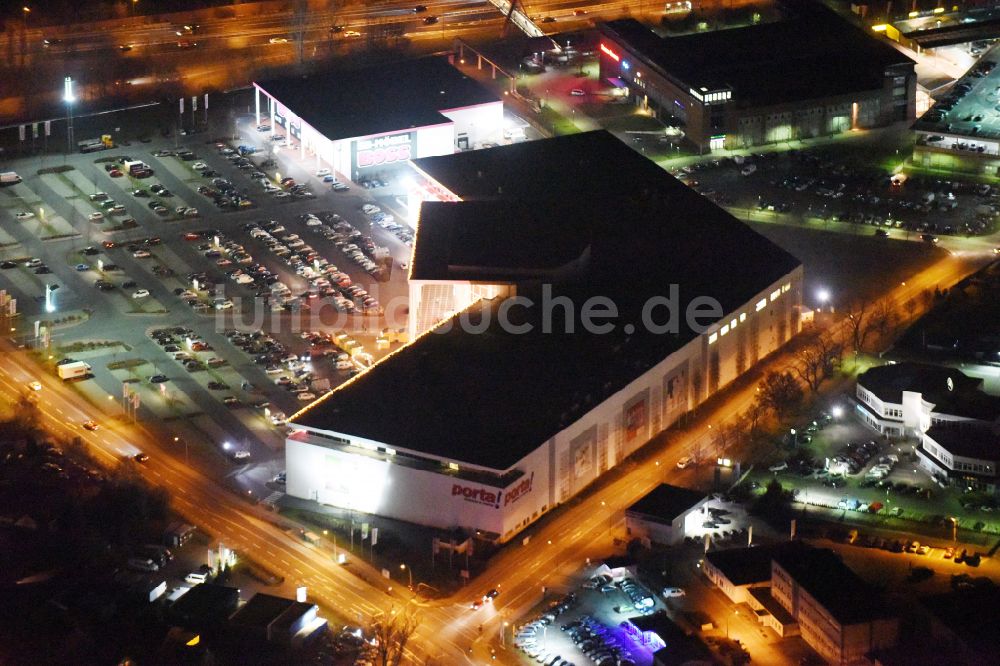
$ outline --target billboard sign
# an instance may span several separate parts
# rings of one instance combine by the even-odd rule
[[[416,132],[406,132],[357,140],[352,143],[352,165],[354,170],[386,166],[398,163],[404,163],[416,155]]]
[[[452,497],[460,496],[464,501],[487,506],[495,509],[513,504],[530,493],[533,487],[533,471],[530,475],[523,477],[505,490],[474,484],[452,483],[451,492]]]

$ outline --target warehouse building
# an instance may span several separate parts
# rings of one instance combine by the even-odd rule
[[[841,665],[863,663],[872,651],[893,647],[898,642],[900,625],[899,618],[882,598],[879,592],[864,582],[831,550],[811,548],[795,541],[792,547],[779,550],[772,561],[771,597],[793,617],[804,641],[829,663]]]
[[[458,150],[472,149],[484,143],[501,141],[503,126],[503,104],[496,94],[454,68],[446,57],[435,56],[348,70],[341,69],[327,70],[300,77],[289,77],[254,82],[257,126],[269,124],[273,133],[284,134],[283,145],[298,148],[303,159],[309,154],[315,156],[317,167],[330,168],[356,181],[406,167],[411,158],[450,154]]]
[[[703,508],[710,498],[704,493],[668,484],[661,484],[625,510],[626,531],[630,538],[638,538],[648,545],[650,542],[667,545],[674,545],[696,531],[692,528],[699,527],[704,520]]]
[[[803,267],[796,259],[604,131],[413,161],[425,201],[421,205],[412,262],[410,311],[420,317],[420,333],[410,343],[293,416],[286,448],[287,492],[292,496],[441,528],[461,527],[503,542],[581,490],[799,332]],[[700,322],[686,316],[713,301],[719,306]],[[596,307],[609,315],[596,325],[590,316]],[[525,164],[545,177],[525,177]]]
[[[688,142],[701,151],[732,149],[833,134],[853,129],[870,128],[915,119],[916,81],[914,62],[887,43],[862,31],[821,6],[796,5],[787,18],[771,23],[664,38],[634,19],[621,19],[598,25],[600,79],[627,92],[632,101],[664,122],[684,130]]]

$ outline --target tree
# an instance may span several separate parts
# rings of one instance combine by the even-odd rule
[[[35,395],[29,392],[23,392],[18,398],[14,412],[14,419],[19,427],[28,433],[33,433],[37,431],[40,423],[40,413]]]
[[[765,491],[754,503],[752,507],[752,512],[765,518],[772,521],[776,521],[787,515],[789,511],[791,499],[791,494],[784,490],[780,482],[773,478],[766,487]]]
[[[843,353],[843,347],[840,343],[833,341],[829,336],[817,335],[795,354],[798,363],[795,367],[796,373],[799,377],[813,393],[817,392],[820,385],[834,373],[840,364]]]
[[[762,405],[773,411],[779,419],[783,417],[800,405],[803,398],[803,390],[791,372],[779,372],[771,371],[765,378],[760,386],[759,399]]]
[[[748,436],[753,439],[757,436],[761,421],[767,415],[767,407],[758,400],[755,400],[744,413],[742,417],[745,421]]]
[[[420,623],[420,618],[411,607],[400,610],[390,607],[389,611],[381,613],[368,627],[368,631],[375,639],[375,651],[376,663],[380,666],[398,666],[402,663],[407,643],[415,632]]]
[[[847,320],[851,338],[854,353],[857,354],[862,351],[867,338],[870,332],[869,323],[871,304],[867,301],[857,301],[850,304],[847,309]]]
[[[883,338],[889,335],[895,327],[898,320],[898,316],[894,305],[888,297],[885,297],[876,302],[870,317],[870,327],[878,333]]]

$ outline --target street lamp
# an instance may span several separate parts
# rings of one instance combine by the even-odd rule
[[[820,304],[821,311],[826,305],[830,299],[830,291],[822,287],[817,293],[817,298]]]
[[[841,406],[836,405],[831,409],[831,413],[834,419],[840,419],[843,415],[843,410]]]
[[[185,460],[187,465],[189,465],[188,447],[188,443],[186,439],[184,440],[185,450]],[[180,441],[180,437],[174,436],[173,440],[175,444]]]
[[[23,22],[25,33],[28,29],[28,21],[31,10],[28,6],[23,6],[22,9]]]
[[[66,104],[67,108],[67,154],[72,153],[73,135],[73,126],[72,105],[76,100],[73,90],[73,81],[71,77],[67,76],[64,80],[64,91],[63,100]]]
[[[400,569],[407,571],[409,578],[409,589],[413,590],[412,570],[407,567],[405,563],[400,563]]]

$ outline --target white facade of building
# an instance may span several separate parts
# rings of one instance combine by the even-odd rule
[[[358,137],[330,139],[314,128],[255,83],[256,124],[268,121],[274,133],[279,127],[285,129],[285,138],[281,145],[286,150],[297,150],[303,160],[310,156],[315,159],[316,168],[329,168],[357,182],[384,169],[402,167],[412,159],[450,154],[459,149],[467,149],[486,143],[500,143],[503,130],[503,107],[500,101],[440,111],[447,121],[439,124]]]
[[[882,400],[872,392],[868,390],[859,382],[856,388],[856,396],[859,402],[858,409],[859,418],[876,431],[889,436],[905,436],[912,435],[921,436],[933,425],[941,423],[952,423],[973,422],[974,419],[934,411],[935,405],[923,399],[921,393],[912,391],[902,391],[902,403],[890,403]]]
[[[289,436],[286,445],[287,492],[292,496],[441,528],[458,527],[494,533],[504,542],[552,508],[568,500],[718,390],[734,380],[755,361],[776,350],[800,329],[798,318],[802,289],[802,267],[798,267],[722,320],[599,404],[571,425],[541,443],[508,470],[479,470],[467,461],[438,459],[416,451],[405,451],[400,443],[373,442],[347,433],[324,432],[340,441],[337,451],[302,434]],[[521,474],[505,488],[464,481],[462,470],[486,472],[502,477],[515,470]],[[413,455],[431,463],[420,468],[392,462],[393,457]]]

